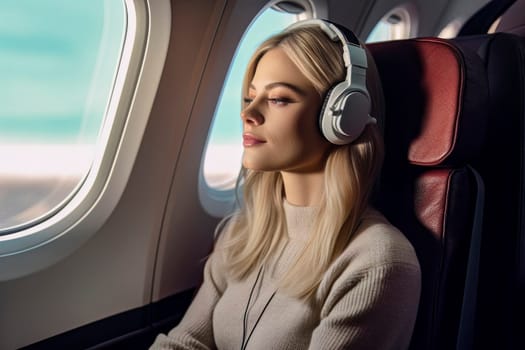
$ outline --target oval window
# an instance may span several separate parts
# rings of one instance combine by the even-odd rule
[[[404,6],[400,7],[396,7],[386,14],[375,26],[370,33],[366,40],[367,43],[392,40],[405,39],[416,35],[417,31],[417,23],[415,10],[408,6]]]

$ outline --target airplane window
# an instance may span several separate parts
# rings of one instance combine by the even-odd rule
[[[439,32],[438,37],[446,39],[452,38],[456,37],[462,28],[465,23],[465,19],[458,18],[451,21]],[[488,30],[488,33],[494,33],[502,17],[499,17],[492,23]]]
[[[492,23],[488,30],[488,34],[490,34],[495,33],[498,26],[501,20],[501,16],[500,16]]]
[[[456,37],[462,28],[466,21],[462,19],[455,19],[450,22],[439,32],[438,37],[446,39],[452,38]],[[489,28],[487,33],[494,33],[502,17],[500,17],[494,21]]]
[[[464,20],[460,19],[455,19],[450,22],[444,27],[443,28],[438,35],[438,37],[447,39],[448,38],[452,38],[456,37],[462,27],[464,23]]]
[[[0,9],[0,129],[0,235],[16,231],[42,221],[60,209],[81,185],[89,171],[95,156],[100,130],[105,121],[105,113],[120,57],[126,21],[124,1],[87,0],[81,1],[61,0],[19,0],[0,2]]]
[[[241,104],[241,86],[245,68],[251,55],[259,44],[269,36],[280,31],[292,23],[302,18],[301,11],[304,15],[305,9],[300,5],[287,1],[267,8],[258,15],[248,28],[238,46],[227,75],[215,113],[213,122],[209,135],[203,161],[202,170],[205,186],[210,190],[218,192],[231,191],[234,187],[241,166],[242,146],[242,127],[240,118]]]
[[[367,43],[391,40],[405,39],[414,36],[417,31],[416,11],[408,5],[407,6],[397,7],[388,12],[375,26],[370,33],[366,40]]]

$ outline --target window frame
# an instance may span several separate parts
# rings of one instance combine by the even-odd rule
[[[0,281],[10,280],[38,271],[55,263],[74,251],[95,234],[109,217],[119,201],[128,181],[146,126],[155,96],[167,53],[171,27],[171,8],[169,0],[124,0],[126,12],[126,26],[122,51],[102,129],[94,151],[95,156],[89,172],[77,190],[62,206],[56,213],[29,227],[22,227],[17,231],[0,236]]]

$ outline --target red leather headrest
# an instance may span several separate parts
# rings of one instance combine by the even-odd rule
[[[368,46],[375,60],[382,82],[385,99],[385,141],[387,153],[398,152],[396,157],[415,165],[426,166],[456,165],[467,162],[479,154],[485,132],[488,109],[488,85],[483,63],[476,53],[460,49],[444,39],[432,38],[411,39],[370,44]]]

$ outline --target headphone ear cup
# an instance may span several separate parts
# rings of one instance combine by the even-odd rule
[[[344,105],[341,116],[337,121],[338,124],[334,126],[340,134],[340,138],[344,139],[344,143],[350,143],[359,137],[367,125],[371,122],[376,120],[369,116],[370,110],[370,102],[368,94],[360,90],[349,90],[344,98]]]
[[[331,88],[327,93],[321,110],[319,122],[320,128],[323,135],[328,141],[334,144],[341,145],[347,144],[352,142],[359,137],[367,124],[374,120],[369,116],[370,108],[370,103],[368,95],[365,91],[350,88],[346,82],[342,82]]]

